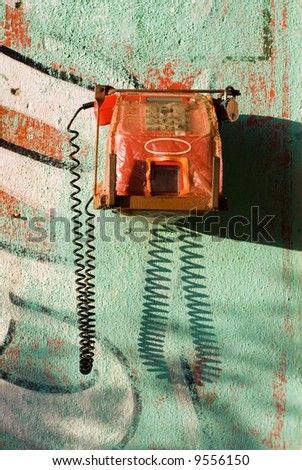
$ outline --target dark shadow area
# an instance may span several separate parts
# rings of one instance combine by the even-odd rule
[[[202,217],[190,216],[184,225],[193,231],[210,235],[217,237],[217,241],[225,238],[280,247],[295,250],[302,250],[302,210],[301,206],[302,156],[301,146],[302,134],[302,124],[297,122],[265,116],[243,115],[235,124],[223,124],[221,131],[223,147],[224,167],[224,187],[223,194],[228,200],[228,210],[209,213]]]

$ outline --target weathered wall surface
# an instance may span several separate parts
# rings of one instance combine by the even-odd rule
[[[0,391],[1,447],[5,449],[199,448],[280,449],[301,449],[301,134],[301,6],[299,0],[214,0],[120,1],[104,0],[62,1],[53,0],[16,2],[8,0],[1,5],[2,24],[1,89],[1,158],[3,209],[1,230],[4,300],[0,318]],[[115,86],[192,87],[233,85],[241,90],[240,104],[242,115],[238,123],[224,127],[225,193],[229,200],[229,209],[219,220],[196,227],[197,238],[159,228],[145,233],[141,242],[134,241],[128,222],[121,224],[125,239],[116,240],[117,216],[106,227],[109,242],[100,233],[97,239],[97,350],[94,374],[85,378],[79,374],[72,251],[66,219],[70,218],[67,123],[80,104],[92,100],[94,83],[108,83]],[[76,127],[81,131],[83,200],[89,196],[92,183],[92,159],[95,128],[91,109],[78,117]],[[213,350],[213,362],[202,363],[199,351],[205,346]],[[274,216],[262,231],[268,215]],[[163,343],[155,342],[162,332]],[[154,281],[162,286],[155,292]],[[153,318],[157,308],[159,319]]]

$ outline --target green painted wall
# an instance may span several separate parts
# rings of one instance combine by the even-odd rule
[[[2,111],[5,132],[1,150],[3,177],[3,221],[2,226],[4,298],[0,327],[1,411],[1,448],[84,449],[122,448],[133,449],[301,449],[301,155],[301,6],[298,0],[261,0],[129,1],[85,0],[80,2],[51,0],[26,2],[5,2],[1,9],[3,21],[3,68],[0,77],[4,92]],[[78,371],[77,321],[75,309],[72,244],[65,239],[63,222],[57,222],[55,240],[51,239],[49,209],[68,224],[70,216],[67,125],[77,107],[93,98],[94,83],[108,83],[115,86],[190,87],[219,87],[231,84],[240,89],[241,120],[222,129],[224,160],[224,193],[228,198],[230,211],[219,214],[218,220],[192,220],[194,237],[184,229],[140,224],[142,242],[134,242],[133,222],[120,222],[124,240],[116,240],[117,215],[106,226],[109,243],[97,236],[96,308],[98,341],[94,373],[84,378]],[[78,117],[77,126],[81,132],[84,198],[88,198],[92,187],[92,160],[95,129],[91,110]],[[211,360],[201,365],[197,351],[204,344],[212,347]],[[264,216],[269,222],[258,236],[257,228]],[[39,233],[33,217],[41,217]],[[154,341],[165,332],[164,343]]]

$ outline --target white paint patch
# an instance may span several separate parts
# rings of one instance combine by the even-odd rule
[[[45,307],[57,311],[67,311],[76,312],[74,270],[73,266],[59,265],[37,261],[32,259],[23,259],[5,252],[3,255],[3,265],[6,276],[7,296],[9,291],[14,295],[22,298],[23,300],[31,302],[38,302]]]
[[[111,449],[120,442],[128,431],[135,409],[135,399],[127,372],[114,354],[97,343],[94,368],[100,376],[95,385],[84,391],[73,393],[40,393],[0,380],[0,408],[5,419],[2,423],[2,430],[25,443],[27,448],[50,449],[61,449],[63,444],[65,449]],[[85,383],[85,379],[77,370],[77,332],[76,328],[45,315],[16,312],[12,314],[20,320],[17,326],[15,342],[22,353],[11,360],[9,354],[3,356],[3,367],[8,366],[15,376],[28,382],[50,385],[55,385],[57,381],[60,386],[80,387],[80,383]],[[62,345],[45,356],[48,340],[53,344],[55,340],[63,341]],[[30,349],[31,343],[36,344],[36,353]],[[40,355],[44,350],[43,359]],[[14,305],[13,310],[19,310]],[[28,364],[24,369],[24,362]]]
[[[208,69],[206,69],[202,71],[202,73],[195,78],[191,88],[194,89],[209,89],[211,85],[210,84],[210,70]]]
[[[1,295],[2,299],[1,306],[1,312],[4,316],[8,314],[9,310],[9,304],[7,300],[9,290],[14,287],[16,281],[20,278],[20,274],[22,273],[22,261],[20,257],[11,254],[4,251],[2,251],[1,256],[1,271],[0,271],[2,282],[2,291]],[[8,316],[11,318],[11,315]]]
[[[196,1],[192,0],[192,4],[196,5],[196,8],[198,8],[201,15],[204,16],[208,16],[210,13],[214,5],[215,1],[216,0],[200,0]]]
[[[62,80],[58,80],[10,58],[2,54],[1,64],[2,66],[2,76],[0,76],[0,84],[2,99],[2,105],[18,112],[34,118],[35,120],[43,122],[62,131],[66,131],[69,122],[77,109],[83,104],[94,100],[94,93],[81,87]],[[90,142],[94,142],[95,130],[95,121],[93,109],[89,109],[82,112],[77,120],[79,128],[81,132],[81,138]],[[19,88],[21,92],[17,95],[13,95],[10,88]]]
[[[0,381],[1,402],[1,408],[5,421],[2,425],[2,430],[8,435],[10,434],[23,441],[28,449],[111,449],[119,443],[127,432],[134,410],[133,395],[123,371],[120,367],[120,377],[116,384],[108,382],[107,378],[103,377],[92,389],[74,394],[51,394],[39,393],[18,387],[4,381]]]
[[[16,0],[4,0],[3,2],[4,4],[9,6],[11,7],[15,7]]]
[[[0,349],[2,345],[3,346],[5,340],[9,329],[9,325],[11,320],[11,317],[9,313],[6,309],[2,308],[2,310],[0,313]]]
[[[70,217],[70,188],[69,183],[70,177],[67,171],[46,165],[24,156],[18,155],[8,150],[0,148],[0,178],[2,189],[11,195],[36,209],[44,210],[45,214],[49,214],[50,209],[55,209],[58,216]],[[81,187],[91,188],[93,179],[92,173],[83,173],[81,179]]]
[[[22,271],[21,264],[21,259],[18,257],[2,251],[1,256],[0,270],[1,288],[1,299],[0,322],[0,347],[5,340],[8,330],[10,322],[13,318],[9,307],[8,296],[9,291],[14,284],[14,277],[17,278]]]

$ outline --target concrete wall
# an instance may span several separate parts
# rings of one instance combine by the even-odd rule
[[[4,305],[0,319],[0,385],[1,447],[5,449],[91,449],[116,448],[139,449],[179,448],[301,449],[301,123],[301,6],[299,0],[165,0],[151,0],[15,1],[5,0],[0,11],[4,27],[0,77],[2,122],[1,159],[3,206],[1,237],[3,248]],[[97,350],[94,374],[84,378],[78,371],[77,321],[75,311],[74,270],[68,223],[70,215],[67,124],[80,104],[92,100],[95,82],[128,87],[219,87],[232,84],[241,90],[240,104],[242,116],[237,124],[223,126],[225,193],[229,201],[229,211],[217,219],[195,226],[197,237],[189,237],[182,231],[148,227],[138,243],[129,222],[121,223],[124,240],[116,240],[117,216],[105,225],[109,242],[100,233],[97,239]],[[92,163],[95,126],[91,110],[84,111],[75,124],[81,132],[83,200],[88,199],[92,185]],[[212,349],[212,360],[204,363],[198,350],[205,344]],[[164,343],[154,341],[162,332]]]

